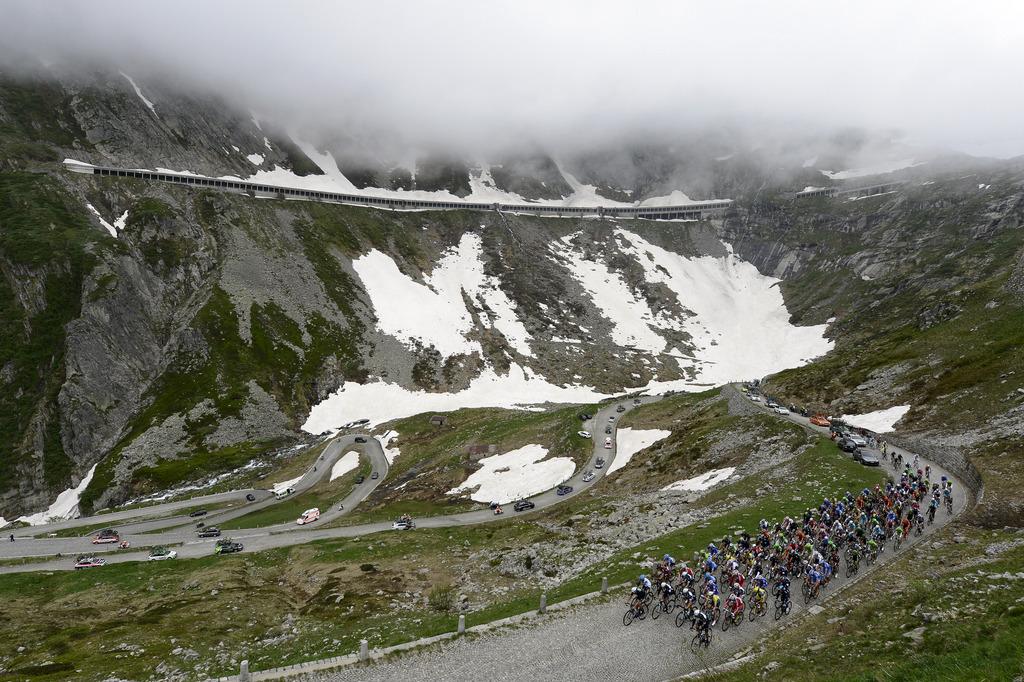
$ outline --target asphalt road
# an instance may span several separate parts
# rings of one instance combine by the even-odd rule
[[[872,569],[862,568],[852,580],[845,577],[845,563],[827,590],[814,602],[806,606],[797,586],[794,590],[794,610],[777,623],[769,606],[768,617],[722,632],[720,625],[715,628],[711,647],[695,656],[688,645],[693,634],[687,627],[675,628],[674,616],[636,622],[627,628],[621,625],[628,595],[540,617],[530,627],[497,629],[476,637],[453,640],[425,649],[391,657],[367,666],[353,667],[307,675],[304,680],[339,682],[383,682],[393,680],[437,680],[475,682],[481,678],[494,682],[519,682],[525,678],[535,681],[612,680],[658,681],[671,679],[723,663],[753,645],[779,624],[786,623],[811,606],[826,603],[844,585],[868,578],[906,550],[894,554],[890,545]],[[909,545],[923,542],[963,511],[967,497],[960,479],[931,462],[937,476],[949,475],[955,484],[954,515],[950,517],[943,508],[936,516],[936,522],[919,538],[912,532]],[[829,429],[816,427],[797,414],[785,418],[826,435]]]
[[[201,521],[207,526],[213,526],[271,506],[279,502],[270,492],[245,490],[195,498],[133,510],[105,514],[15,531],[16,542],[0,542],[0,560],[62,556],[43,562],[0,566],[0,573],[72,569],[74,556],[85,554],[99,554],[110,563],[146,560],[150,546],[174,546],[180,559],[210,555],[217,538],[196,538],[196,522]],[[265,527],[233,530],[223,534],[242,543],[248,552],[306,543],[314,540],[350,537],[391,530],[391,522],[368,523],[337,528],[322,528],[331,521],[351,512],[387,478],[389,467],[379,442],[372,436],[348,434],[334,439],[294,486],[296,496],[326,477],[336,460],[352,448],[364,452],[380,475],[378,479],[368,478],[336,506],[322,512],[319,521],[303,526],[291,522]],[[618,419],[636,406],[632,398],[604,405],[588,422],[581,422],[581,429],[592,432],[593,449],[587,464],[579,469],[564,483],[573,487],[573,492],[561,496],[553,489],[529,498],[536,508],[523,512],[514,512],[511,504],[503,506],[504,514],[497,516],[489,509],[416,519],[417,527],[436,528],[479,524],[537,512],[571,498],[602,480],[616,455],[615,441]],[[129,523],[111,524],[130,545],[130,549],[120,551],[114,544],[93,546],[90,535],[75,537],[44,537],[48,532],[122,520]],[[217,502],[240,500],[239,504],[223,510],[215,510],[200,520],[179,514],[156,519],[148,517]],[[596,475],[589,484],[581,479],[588,470]],[[244,501],[247,493],[259,495],[255,502]],[[612,449],[603,447],[606,437],[612,437]],[[640,403],[655,401],[659,397],[642,397]],[[602,469],[595,466],[599,458],[606,460]],[[366,444],[355,443],[357,437],[366,438]],[[605,425],[612,428],[612,434],[604,434]],[[617,412],[620,404],[625,411]]]

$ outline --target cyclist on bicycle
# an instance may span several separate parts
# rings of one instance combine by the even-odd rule
[[[640,574],[636,584],[632,589],[631,592],[634,598],[634,604],[642,603],[646,600],[647,596],[652,588],[652,583],[645,574]]]

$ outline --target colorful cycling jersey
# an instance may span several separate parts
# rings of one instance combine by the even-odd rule
[[[822,575],[816,570],[812,569],[808,574],[808,578],[811,584],[816,584],[821,581]]]
[[[821,565],[821,572],[824,577],[830,577],[833,571],[832,567],[830,563],[824,560]]]

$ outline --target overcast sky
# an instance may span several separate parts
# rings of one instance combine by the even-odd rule
[[[231,91],[255,109],[351,129],[373,128],[413,139],[472,145],[527,136],[541,141],[578,140],[583,143],[618,133],[655,129],[688,131],[724,120],[746,126],[843,127],[903,130],[911,141],[1001,157],[1024,153],[1024,4],[1011,2],[682,2],[393,1],[174,0],[169,2],[90,0],[0,0],[0,43],[52,56],[109,60],[130,73],[166,72]]]

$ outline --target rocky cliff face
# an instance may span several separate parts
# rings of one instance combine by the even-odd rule
[[[502,374],[515,364],[555,384],[584,384],[609,393],[659,380],[693,379],[703,368],[691,359],[703,344],[681,322],[694,317],[654,266],[650,251],[725,259],[725,243],[763,272],[780,278],[790,312],[801,325],[831,323],[838,359],[811,378],[790,378],[787,389],[835,402],[881,366],[860,354],[861,347],[878,349],[880,329],[906,335],[904,320],[922,320],[933,335],[995,299],[990,316],[1013,322],[1020,306],[1022,172],[1013,163],[917,177],[900,193],[870,199],[793,201],[778,190],[806,173],[799,168],[769,181],[760,164],[724,158],[710,180],[681,151],[594,155],[571,162],[581,181],[597,185],[604,195],[630,200],[668,191],[680,180],[694,184],[695,194],[729,192],[739,201],[724,220],[700,224],[616,224],[464,213],[387,213],[349,207],[263,200],[140,182],[66,174],[58,164],[64,157],[135,167],[167,167],[217,175],[280,166],[298,174],[323,172],[287,134],[215,100],[119,74],[49,80],[0,79],[0,310],[6,323],[0,337],[1,516],[37,510],[99,463],[82,503],[95,508],[239,466],[256,456],[297,441],[309,409],[345,383],[378,380],[430,391],[460,391],[488,368]],[[451,299],[465,312],[465,349],[405,336],[386,314],[405,305],[407,296],[438,296],[449,285],[437,272],[447,258],[456,272],[479,267],[474,281]],[[351,179],[378,186],[465,190],[468,164],[433,158],[404,178],[389,161],[338,158]],[[489,168],[496,185],[529,197],[564,196],[566,179],[550,155],[531,152],[503,159]],[[878,391],[941,390],[942,381],[918,383],[928,359],[913,363]],[[622,331],[621,319],[642,308],[657,337],[638,341]],[[371,261],[397,289],[378,292],[365,269]],[[612,284],[631,304],[611,311],[601,304]],[[887,397],[876,393],[847,402],[858,407]],[[509,325],[505,307],[514,309],[517,325]]]

